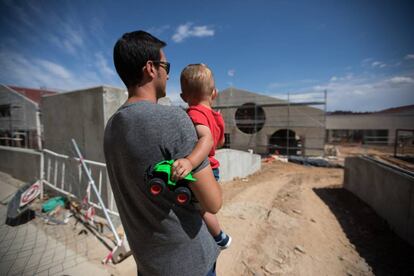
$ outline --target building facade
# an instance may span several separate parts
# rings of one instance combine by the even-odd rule
[[[396,137],[396,132],[398,129],[405,130],[414,130],[414,105],[409,105],[383,110],[378,112],[364,113],[361,114],[348,112],[344,114],[332,113],[327,115],[327,122],[326,126],[327,130],[327,141],[331,143],[339,143],[344,142],[368,144],[390,145],[394,144]]]
[[[230,88],[220,92],[214,102],[214,109],[219,110],[222,114],[226,125],[225,134],[226,142],[225,146],[229,148],[243,150],[252,150],[257,153],[264,154],[274,153],[294,155],[305,155],[309,156],[322,155],[324,151],[325,131],[325,113],[322,109],[310,106],[307,104],[321,105],[323,102],[317,102],[309,103],[288,101],[243,90],[234,88]]]
[[[39,103],[42,96],[47,95],[56,94],[56,92],[39,89],[26,88],[13,86],[0,85],[0,145],[39,149],[41,144],[41,128],[39,107]]]

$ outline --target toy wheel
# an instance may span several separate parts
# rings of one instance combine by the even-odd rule
[[[159,178],[154,178],[150,180],[148,186],[149,184],[149,193],[153,196],[158,196],[162,194],[164,192],[165,188],[165,184],[163,180]]]
[[[175,201],[177,205],[186,205],[190,202],[191,198],[191,193],[189,189],[185,187],[178,187],[175,191]]]

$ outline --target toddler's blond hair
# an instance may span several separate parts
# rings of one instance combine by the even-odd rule
[[[211,96],[212,93],[215,87],[214,79],[213,74],[209,67],[204,64],[190,64],[184,68],[181,74],[180,80],[182,93],[186,95],[190,95],[195,98],[200,99]]]

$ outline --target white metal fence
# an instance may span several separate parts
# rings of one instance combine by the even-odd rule
[[[97,208],[102,210],[97,198],[93,193],[87,192],[90,188],[88,179],[82,171],[82,167],[79,158],[70,157],[66,155],[56,153],[50,150],[44,149],[40,164],[42,175],[41,177],[42,183],[55,190],[66,195],[77,198],[81,200],[86,197],[89,204]],[[92,177],[97,186],[98,191],[109,213],[113,215],[119,216],[109,181],[105,163],[97,162],[89,160],[84,160],[88,167]]]

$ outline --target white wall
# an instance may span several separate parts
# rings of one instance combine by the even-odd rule
[[[242,178],[246,177],[252,174],[261,169],[261,159],[260,155],[242,151],[229,149],[221,149],[216,151],[215,157],[220,163],[220,181],[229,181],[237,177]]]

